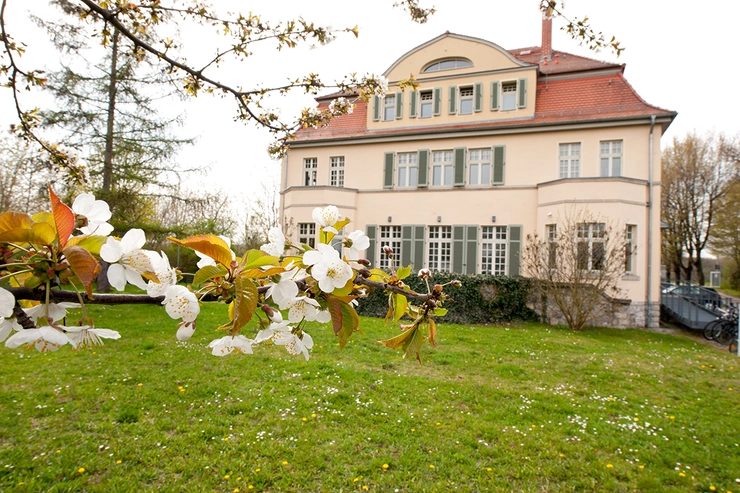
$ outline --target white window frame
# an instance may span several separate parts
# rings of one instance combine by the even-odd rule
[[[601,141],[599,146],[600,152],[600,177],[617,176],[622,176],[623,172],[623,140],[612,140],[610,141]]]
[[[402,226],[384,225],[379,226],[379,243],[380,247],[378,251],[379,258],[376,264],[381,269],[389,271],[391,267],[396,268],[400,265],[402,242]],[[390,259],[383,251],[384,246],[392,247],[394,254],[394,258]]]
[[[330,186],[339,187],[344,187],[344,170],[345,160],[344,156],[338,156],[334,157],[330,157]]]
[[[427,90],[419,91],[419,109],[418,118],[431,118],[434,113],[434,90]],[[424,108],[428,108],[428,114],[425,115]]]
[[[599,254],[599,249],[602,256],[606,255],[606,223],[601,223],[593,222],[591,223],[579,223],[577,226],[577,264],[582,270],[591,271],[596,271],[600,270],[599,266],[595,260],[595,256]],[[585,255],[586,259],[581,259],[581,255]],[[582,245],[586,245],[585,249]]]
[[[578,143],[563,143],[559,144],[559,178],[576,178],[580,177],[581,149],[581,143],[577,142]]]
[[[480,149],[468,149],[468,185],[475,186],[490,186],[492,182],[492,161],[493,155],[491,148],[484,148]],[[487,169],[487,180],[485,177],[484,169]]]
[[[450,272],[452,264],[452,226],[428,226],[427,256],[427,268],[431,270],[436,270],[442,272]]]
[[[453,185],[454,175],[454,151],[451,150],[432,151],[431,186],[439,188],[450,187]]]
[[[383,97],[383,121],[394,121],[396,118],[396,94],[388,94]]]
[[[317,180],[318,160],[315,156],[310,158],[304,158],[304,175],[303,186],[317,186]]]
[[[416,188],[418,185],[418,152],[400,152],[396,154],[396,188]]]
[[[313,248],[317,247],[316,246],[316,224],[312,222],[310,223],[297,223],[298,239],[299,244],[306,244]]]
[[[475,93],[474,86],[470,85],[471,86],[462,86],[458,88],[458,115],[466,115],[473,114],[474,110],[474,97]],[[463,103],[469,103],[470,107],[470,111],[464,111]]]
[[[494,275],[506,275],[508,264],[508,226],[482,226],[481,231],[481,243],[480,250],[481,254],[480,261],[480,273]]]
[[[518,81],[514,80],[515,81],[502,81],[501,86],[501,111],[511,111],[517,109]]]
[[[625,225],[625,274],[630,275],[634,275],[636,272],[636,261],[635,254],[637,235],[637,225]]]

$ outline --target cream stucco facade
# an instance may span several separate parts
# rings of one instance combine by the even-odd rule
[[[646,105],[624,81],[620,65],[549,75],[544,83],[542,63],[528,63],[509,52],[490,42],[448,33],[414,49],[399,58],[387,71],[392,99],[377,98],[369,100],[362,121],[346,119],[342,128],[301,133],[282,162],[281,216],[296,225],[295,233],[303,242],[311,235],[312,209],[332,204],[353,221],[351,227],[366,230],[373,241],[366,254],[374,265],[384,265],[380,246],[388,243],[401,250],[401,260],[415,266],[474,273],[526,275],[519,267],[519,254],[526,234],[545,235],[547,226],[576,206],[629,229],[635,249],[631,267],[622,280],[622,291],[637,313],[650,305],[653,314],[634,317],[634,324],[655,325],[660,277],[660,135],[676,114]],[[394,84],[412,72],[420,84],[415,90],[395,91]]]

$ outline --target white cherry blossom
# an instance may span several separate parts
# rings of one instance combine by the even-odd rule
[[[15,317],[11,317],[9,318],[0,318],[0,342],[4,341],[13,331],[19,331],[24,330],[17,321]]]
[[[165,299],[162,304],[164,305],[168,315],[174,319],[182,318],[184,322],[191,322],[195,321],[200,311],[200,307],[197,299],[194,293],[193,293],[185,287],[180,285],[174,285],[167,288],[164,293]]]
[[[13,309],[15,305],[15,298],[13,294],[6,290],[0,287],[0,317],[6,318],[13,316]]]
[[[90,347],[98,345],[104,345],[102,339],[120,339],[120,335],[119,332],[113,330],[93,327],[85,325],[86,326],[73,326],[69,327],[61,326],[67,332],[67,336],[71,341],[73,346],[77,348],[82,347]]]
[[[182,322],[180,325],[176,334],[177,339],[181,341],[186,341],[190,339],[194,333],[196,326],[196,322]]]
[[[153,252],[142,250],[146,240],[143,230],[139,229],[131,229],[124,235],[120,241],[109,237],[106,242],[101,248],[100,254],[104,261],[111,263],[108,269],[108,279],[111,285],[120,291],[124,289],[127,282],[145,290],[147,286],[141,275],[146,272],[154,272],[153,263],[157,257]]]
[[[314,344],[311,336],[303,330],[302,334],[302,338],[295,334],[287,330],[283,330],[276,332],[272,339],[275,345],[283,345],[290,354],[294,355],[303,354],[307,361],[309,358],[308,350],[312,348]]]
[[[82,306],[78,303],[70,302],[62,302],[60,303],[49,303],[47,308],[47,304],[40,304],[28,309],[24,309],[27,316],[33,320],[36,325],[38,317],[47,317],[53,322],[61,320],[67,315],[67,308],[79,308]]]
[[[154,272],[157,278],[158,282],[150,279],[147,284],[147,294],[151,297],[156,297],[164,295],[166,289],[171,286],[175,285],[177,281],[177,274],[175,269],[171,268],[168,257],[164,252],[160,252],[162,257],[153,257],[158,260],[153,261]]]
[[[268,233],[268,239],[269,243],[262,245],[260,249],[270,255],[275,256],[279,256],[283,254],[285,249],[285,237],[280,227],[271,227]]]
[[[85,216],[88,225],[78,228],[84,235],[96,235],[107,236],[113,231],[114,227],[107,222],[112,216],[109,206],[104,200],[96,200],[93,194],[87,193],[82,193],[75,198],[72,207],[73,212],[80,216]]]
[[[247,354],[252,354],[252,347],[253,341],[241,335],[235,336],[228,336],[212,341],[209,345],[212,349],[212,354],[216,356],[225,356],[234,352],[239,352]]]
[[[292,330],[290,326],[288,321],[282,321],[277,323],[273,323],[265,329],[260,330],[254,340],[254,343],[257,344],[272,339],[276,332],[287,330],[289,331]]]
[[[309,251],[304,254],[303,260],[306,265],[312,265],[311,276],[319,282],[319,288],[326,293],[331,293],[336,288],[340,288],[345,286],[352,276],[353,272],[350,266],[340,258],[338,252],[328,245],[320,244],[317,250]]]
[[[34,346],[39,352],[52,352],[57,350],[62,346],[69,343],[74,346],[74,343],[61,331],[49,326],[44,326],[34,329],[29,329],[18,331],[5,341],[5,346],[9,348],[16,348],[23,345]]]
[[[361,230],[357,230],[346,236],[345,243],[349,244],[349,250],[347,256],[348,260],[358,260],[360,256],[359,252],[367,249],[370,245],[369,237]]]
[[[319,225],[324,232],[332,232],[337,234],[337,230],[333,226],[339,219],[339,212],[336,206],[331,205],[323,208],[316,208],[313,210],[312,217],[315,223]]]
[[[327,323],[331,321],[331,315],[329,311],[327,310],[319,310],[316,316],[315,321],[322,323]],[[351,300],[354,301],[356,300]]]
[[[314,321],[318,312],[319,303],[314,299],[303,296],[294,298],[287,303],[288,313],[288,319],[290,323],[297,323],[305,318],[308,321]]]

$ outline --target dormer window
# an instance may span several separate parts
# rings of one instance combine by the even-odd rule
[[[469,60],[463,59],[450,59],[433,63],[422,70],[423,73],[427,73],[434,72],[450,70],[462,68],[472,67],[474,65]]]
[[[421,91],[419,96],[420,104],[420,118],[427,118],[432,117],[433,111],[433,91],[429,90],[430,91]]]
[[[384,121],[390,121],[395,120],[396,106],[395,95],[386,95],[383,100],[383,104],[384,112],[383,111],[384,118],[383,116]]]
[[[509,110],[516,110],[517,88],[517,81],[512,81],[510,82],[504,82],[502,85],[502,110],[506,111]]]

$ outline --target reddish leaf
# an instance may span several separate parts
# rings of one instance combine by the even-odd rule
[[[235,289],[233,307],[233,329],[238,330],[247,324],[251,319],[257,307],[258,300],[259,296],[257,288],[253,280],[240,276],[235,279]]]
[[[63,252],[73,271],[84,287],[89,298],[92,299],[92,285],[100,270],[100,266],[97,260],[86,250],[79,246],[68,246]]]
[[[49,192],[51,201],[52,211],[56,227],[59,247],[63,249],[66,245],[69,238],[74,230],[75,224],[75,214],[68,206],[62,203],[49,184]]]
[[[350,337],[357,329],[359,325],[359,318],[355,310],[349,303],[345,302],[334,296],[327,295],[326,299],[332,322],[335,335],[339,338],[340,349],[345,347]]]

